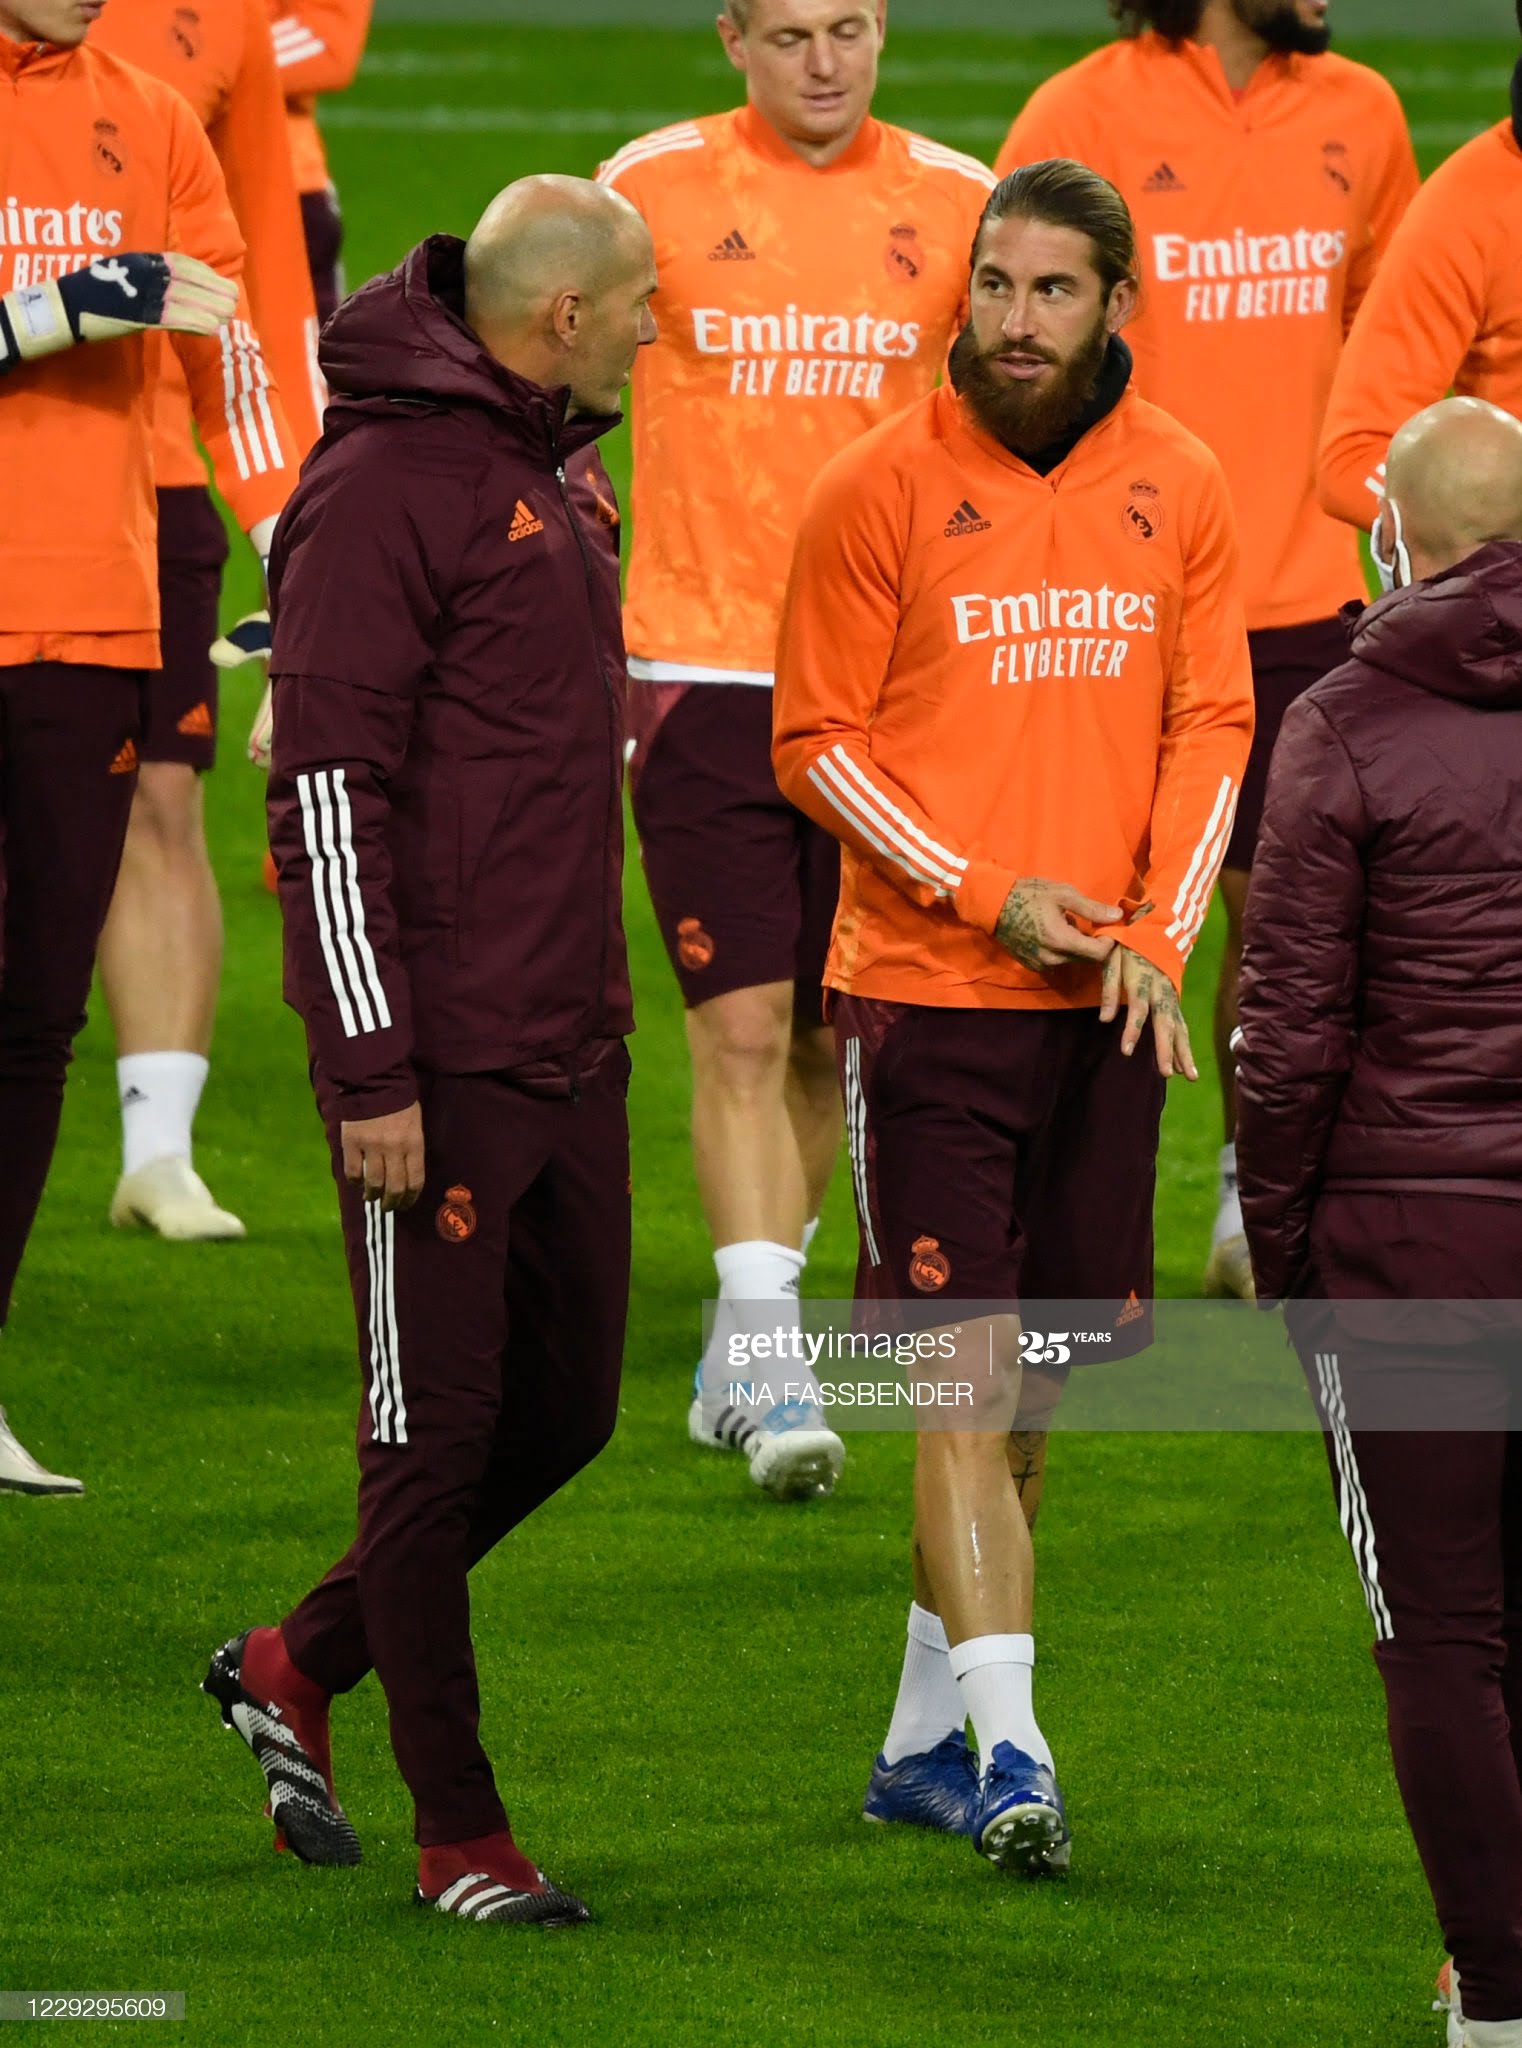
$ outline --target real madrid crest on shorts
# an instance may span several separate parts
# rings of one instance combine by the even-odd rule
[[[450,1243],[462,1243],[473,1235],[477,1227],[477,1215],[472,1200],[472,1191],[464,1185],[453,1185],[446,1190],[445,1197],[436,1214],[436,1228],[441,1238]]]

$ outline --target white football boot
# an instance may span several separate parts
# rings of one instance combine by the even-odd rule
[[[7,1423],[4,1409],[0,1407],[0,1491],[37,1495],[82,1495],[85,1489],[79,1479],[50,1473],[25,1449]]]
[[[818,1498],[831,1494],[845,1462],[845,1445],[836,1433],[818,1425],[819,1410],[811,1404],[785,1403],[763,1415],[713,1392],[704,1403],[701,1363],[696,1371],[687,1427],[691,1441],[709,1448],[745,1453],[753,1482],[779,1501],[788,1502]]]
[[[1245,1234],[1239,1233],[1227,1237],[1213,1247],[1203,1276],[1202,1292],[1208,1298],[1236,1298],[1249,1302],[1255,1301],[1256,1293],[1249,1250]]]
[[[170,1155],[159,1158],[119,1180],[110,1208],[110,1223],[119,1228],[144,1227],[171,1241],[207,1241],[244,1239],[247,1230],[239,1218],[218,1206],[210,1192],[186,1158]]]

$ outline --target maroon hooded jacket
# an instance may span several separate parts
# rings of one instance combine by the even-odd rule
[[[1522,1200],[1522,542],[1487,543],[1449,571],[1381,599],[1356,618],[1350,661],[1311,688],[1286,715],[1274,756],[1246,911],[1238,1079],[1237,1160],[1243,1212],[1260,1298],[1287,1297],[1307,1284],[1310,1215],[1323,1189],[1483,1195]]]
[[[320,360],[332,393],[324,432],[280,521],[272,558],[274,741],[268,812],[284,917],[286,998],[304,1019],[324,1098],[349,1120],[386,1114],[417,1099],[416,1065],[453,1073],[527,1069],[543,1083],[573,1086],[578,1068],[633,1025],[621,911],[624,654],[620,620],[616,500],[593,443],[618,417],[566,417],[569,392],[544,390],[499,366],[462,322],[462,243],[437,235],[347,301],[325,326]]]

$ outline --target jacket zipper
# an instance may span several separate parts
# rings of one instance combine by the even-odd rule
[[[617,700],[603,661],[596,625],[596,588],[590,558],[570,496],[563,462],[557,462],[556,479],[566,517],[572,531],[582,564],[592,644],[605,695],[610,763],[617,763],[618,750]],[[621,794],[615,764],[605,819],[602,871],[603,914],[601,919],[599,957],[595,1011],[601,1028],[597,1035],[606,1036],[606,983],[610,905],[608,875],[610,868],[613,806]],[[579,1071],[572,1076],[572,1099],[579,1102]]]

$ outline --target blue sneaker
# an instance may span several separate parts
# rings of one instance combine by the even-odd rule
[[[1071,1838],[1066,1819],[1064,1803],[1053,1772],[1007,1741],[996,1744],[987,1765],[969,1829],[976,1849],[1002,1870],[1030,1877],[1065,1876],[1069,1865]]]
[[[875,1760],[863,1807],[863,1818],[874,1823],[894,1822],[959,1834],[969,1834],[980,1791],[977,1759],[961,1730],[950,1733],[928,1751],[907,1756],[890,1766],[881,1752]]]

